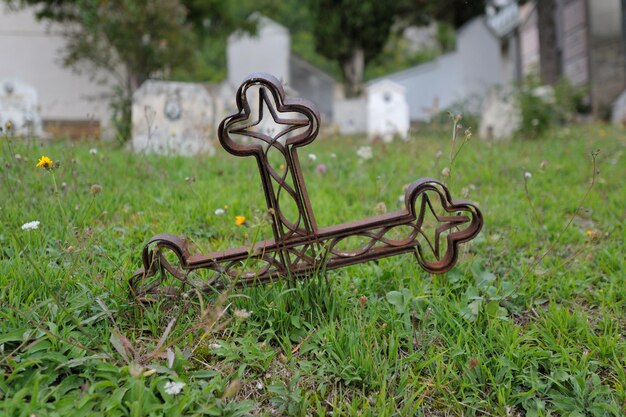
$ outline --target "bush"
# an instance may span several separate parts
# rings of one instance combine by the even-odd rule
[[[572,121],[577,113],[588,111],[584,104],[585,93],[584,89],[573,86],[567,78],[561,78],[554,86],[542,85],[539,77],[532,75],[526,78],[524,82],[518,89],[517,98],[521,115],[521,122],[518,133],[525,137],[536,138],[555,125],[562,125]]]

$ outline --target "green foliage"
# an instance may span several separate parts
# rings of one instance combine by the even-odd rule
[[[380,53],[388,38],[396,11],[395,6],[371,0],[364,1],[344,0],[338,2],[322,0],[317,0],[310,3],[313,20],[313,32],[316,43],[316,49],[323,55],[331,59],[337,59],[341,62],[352,57],[354,48],[362,48],[366,62]]]
[[[438,48],[433,48],[425,49],[413,52],[407,40],[400,34],[393,34],[380,54],[368,63],[365,70],[365,78],[370,79],[379,77],[433,60],[442,53]]]
[[[177,0],[113,0],[109,1],[89,0],[72,1],[30,0],[6,1],[36,8],[38,18],[62,23],[67,46],[61,51],[63,64],[78,71],[85,72],[95,80],[108,84],[111,90],[110,103],[113,115],[113,123],[119,140],[127,140],[130,136],[130,105],[133,92],[148,78],[162,76],[173,68],[186,66],[192,62],[187,58],[192,54],[195,40],[191,25],[187,21],[187,9]]]
[[[188,58],[187,65],[180,65],[173,68],[171,79],[201,82],[218,82],[226,79],[226,51],[228,36],[237,31],[252,33],[256,31],[257,22],[254,13],[260,11],[264,13],[271,13],[277,8],[282,9],[282,2],[276,2],[272,0],[240,0],[234,1],[212,0],[180,0],[187,10],[187,19],[193,26],[196,37],[193,51]]]
[[[110,102],[117,139],[124,141],[130,137],[130,105],[133,93],[147,78],[168,78],[174,76],[183,79],[219,79],[224,77],[224,66],[223,61],[226,37],[236,29],[254,31],[255,21],[247,19],[254,6],[248,2],[237,3],[212,0],[207,1],[185,0],[78,0],[4,0],[9,4],[22,7],[35,6],[37,18],[60,23],[67,43],[61,52],[62,64],[77,71],[86,73],[97,81],[107,84],[110,89]]]
[[[626,402],[626,341],[623,324],[626,307],[623,206],[626,193],[623,132],[603,124],[559,129],[537,140],[491,143],[469,140],[454,164],[454,182],[447,178],[453,196],[478,201],[485,218],[485,230],[462,252],[459,266],[442,277],[424,273],[410,254],[357,265],[300,282],[283,282],[228,292],[223,300],[215,294],[196,295],[186,303],[159,302],[140,304],[128,295],[127,279],[140,264],[141,246],[156,233],[185,234],[204,253],[265,239],[272,233],[269,225],[254,221],[254,207],[264,207],[263,192],[249,180],[257,178],[255,161],[229,156],[186,158],[133,155],[109,143],[0,139],[0,413],[4,416],[36,416],[285,415],[435,415],[622,416]],[[318,223],[322,227],[370,216],[380,201],[392,211],[401,207],[402,186],[421,176],[437,177],[443,167],[437,151],[449,154],[449,141],[442,135],[421,135],[406,143],[373,144],[373,159],[363,162],[355,155],[364,138],[320,138],[306,150],[318,159],[300,158]],[[581,203],[591,174],[589,149],[602,148],[598,161],[601,175],[588,198]],[[53,172],[33,167],[42,153],[61,163]],[[241,214],[251,219],[247,227],[235,226],[233,216]],[[42,222],[37,230],[21,230],[21,225],[34,219]],[[174,381],[185,383],[177,395],[165,387]],[[317,163],[327,164],[326,175],[315,172]],[[94,182],[102,186],[98,194],[89,191]],[[213,213],[228,204],[225,215]],[[211,312],[220,317],[211,325]]]
[[[338,62],[341,70],[347,97],[353,97],[360,94],[365,64],[375,57],[379,55],[386,43],[396,16],[399,10],[396,2],[388,3],[373,0],[308,0],[311,13],[313,26],[312,31],[315,41],[316,51],[327,58]]]
[[[521,115],[521,122],[519,133],[522,137],[535,138],[545,133],[549,128],[569,122],[580,112],[586,112],[589,110],[583,104],[585,93],[584,89],[574,87],[568,79],[562,78],[552,87],[543,86],[539,78],[530,74],[516,92]]]
[[[437,40],[441,48],[445,52],[450,51],[454,49],[456,42],[456,33],[454,27],[450,23],[446,22],[439,22],[437,25]]]
[[[112,126],[115,132],[115,138],[117,142],[121,144],[127,141],[131,137],[132,129],[132,97],[129,96],[123,88],[119,86],[114,86],[112,96],[110,99],[109,106],[112,112],[111,117]]]
[[[413,24],[424,25],[434,20],[439,21],[437,36],[442,49],[446,51],[453,48],[455,36],[454,30],[472,17],[484,12],[484,1],[469,2],[462,0],[451,0],[435,2],[426,0],[404,0],[389,2],[383,2],[375,0],[307,0],[312,21],[312,31],[316,51],[327,59],[337,62],[341,72],[347,97],[359,96],[366,66],[369,70],[365,77],[370,78],[421,63],[431,59],[437,55],[437,51],[422,51],[406,55],[399,32],[405,27]]]

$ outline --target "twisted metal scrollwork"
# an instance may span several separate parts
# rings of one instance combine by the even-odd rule
[[[406,189],[404,209],[365,219],[323,228],[317,226],[298,158],[298,148],[311,143],[317,136],[320,118],[315,106],[306,100],[287,98],[279,81],[269,74],[252,74],[238,89],[236,99],[238,111],[221,122],[218,131],[220,143],[230,153],[237,156],[253,156],[257,161],[267,206],[272,219],[273,239],[260,242],[251,247],[240,247],[204,255],[190,255],[185,241],[173,235],[163,234],[153,237],[144,248],[142,256],[143,267],[134,273],[129,283],[133,292],[138,298],[155,293],[173,295],[188,286],[199,287],[189,276],[190,271],[201,269],[213,271],[212,277],[201,284],[201,289],[218,289],[233,285],[253,285],[287,277],[295,278],[308,276],[320,270],[329,270],[403,253],[414,253],[421,267],[430,273],[443,273],[452,268],[457,261],[459,245],[472,239],[480,232],[483,222],[482,213],[469,201],[453,200],[444,184],[434,179],[424,178],[414,182]],[[284,164],[285,170],[276,170],[270,163],[270,153],[276,153]],[[296,205],[297,214],[291,219],[280,205],[286,202]],[[171,251],[180,265],[177,269],[166,258],[164,251]],[[168,272],[178,284],[177,289],[164,285]],[[427,216],[434,222],[434,237],[428,235]],[[343,248],[355,239],[361,241],[355,248]],[[268,128],[264,116],[269,113],[274,126]],[[405,235],[395,236],[403,230],[409,230]],[[257,104],[254,110],[250,98]]]

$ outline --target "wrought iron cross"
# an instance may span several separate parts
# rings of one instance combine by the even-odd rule
[[[405,208],[394,212],[323,228],[318,227],[307,192],[298,156],[298,149],[312,142],[317,136],[320,118],[314,104],[306,100],[286,97],[281,83],[271,75],[259,73],[248,77],[238,89],[236,98],[237,112],[221,122],[218,133],[220,143],[231,154],[242,157],[251,156],[256,159],[275,238],[257,243],[251,247],[240,247],[203,255],[190,255],[185,240],[170,234],[157,234],[145,245],[142,256],[143,267],[135,272],[130,281],[131,290],[139,298],[151,293],[173,294],[172,288],[165,285],[168,273],[179,281],[179,287],[200,285],[202,289],[221,288],[231,285],[249,285],[263,283],[278,279],[306,277],[316,273],[403,253],[414,253],[421,267],[430,273],[443,273],[452,268],[457,261],[459,244],[471,240],[480,232],[483,222],[482,215],[476,206],[467,201],[452,200],[448,189],[440,182],[431,178],[422,178],[411,184],[405,192]],[[215,272],[211,278],[199,284],[189,276],[190,271],[206,268]],[[173,251],[181,266],[175,267],[165,257],[165,250]],[[277,154],[285,169],[277,169],[272,166],[270,154]],[[434,236],[429,236],[428,220],[433,222]],[[361,241],[357,246],[352,243],[356,236]]]

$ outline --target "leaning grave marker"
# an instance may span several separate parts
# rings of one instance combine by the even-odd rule
[[[452,199],[448,190],[441,182],[430,178],[419,179],[408,187],[405,194],[405,208],[394,212],[328,227],[318,227],[307,192],[298,157],[298,148],[309,144],[316,138],[319,128],[319,115],[313,103],[303,99],[286,98],[281,83],[271,75],[260,73],[249,76],[241,85],[236,96],[237,112],[222,121],[218,130],[219,141],[228,152],[236,156],[253,156],[257,161],[269,214],[271,218],[274,238],[257,243],[251,247],[239,247],[204,255],[190,254],[185,240],[172,234],[157,234],[145,246],[142,253],[143,267],[136,271],[130,279],[130,286],[134,295],[140,299],[150,294],[177,295],[176,290],[166,285],[168,272],[178,284],[181,292],[187,286],[207,290],[223,288],[232,285],[250,285],[264,283],[283,278],[296,278],[309,276],[321,270],[329,270],[403,253],[414,253],[421,267],[430,273],[443,273],[452,268],[458,257],[458,245],[474,238],[482,228],[483,218],[478,208],[470,202]],[[198,269],[207,269],[214,272],[211,278],[198,284],[188,273]],[[285,166],[284,172],[270,164],[269,153],[279,155]],[[180,265],[175,267],[165,256],[166,249],[174,253]],[[352,247],[352,237],[360,237],[365,242]],[[274,121],[275,129],[267,129],[267,120]],[[243,268],[250,259],[255,267]]]

